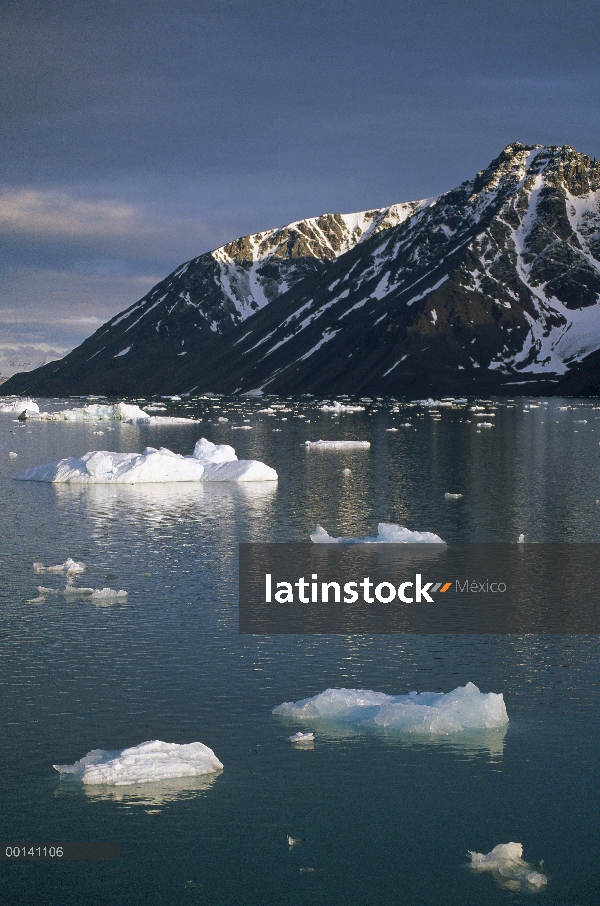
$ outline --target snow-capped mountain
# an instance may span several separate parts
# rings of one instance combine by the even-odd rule
[[[104,393],[243,392],[261,387],[265,392],[370,393],[560,392],[593,390],[600,351],[600,163],[568,147],[527,146],[511,144],[477,177],[436,198],[353,215],[327,215],[243,238],[183,265],[135,305],[106,324],[65,359],[9,381],[9,392],[64,393]]]

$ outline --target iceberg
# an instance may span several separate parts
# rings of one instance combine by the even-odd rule
[[[360,728],[384,728],[413,734],[446,735],[474,729],[489,729],[501,727],[508,723],[508,717],[502,693],[481,693],[477,686],[470,682],[463,687],[459,687],[448,693],[427,692],[398,695],[390,695],[369,690],[343,689],[328,689],[312,697],[295,702],[286,702],[273,709],[272,714],[310,724],[325,721],[348,724]]]
[[[319,441],[305,441],[304,446],[310,449],[329,450],[361,449],[365,450],[370,449],[370,441],[341,440],[335,441],[317,440]]]
[[[521,843],[510,842],[505,844],[499,844],[486,854],[470,851],[471,862],[469,867],[475,871],[488,871],[492,873],[503,887],[514,890],[535,890],[544,887],[547,883],[547,877],[522,859],[523,847]]]
[[[24,399],[12,400],[4,398],[6,399],[0,401],[0,413],[11,414],[19,416],[25,413],[32,416],[39,412],[39,407],[37,403],[30,399]]]
[[[164,448],[146,447],[142,454],[101,451],[92,451],[79,458],[71,457],[52,463],[32,468],[18,476],[18,480],[65,483],[104,484],[111,483],[132,484],[145,483],[215,481],[276,481],[278,477],[275,470],[261,462],[250,460],[238,460],[234,449],[227,445],[216,445],[203,438],[195,444],[193,456],[182,456]]]
[[[446,544],[439,536],[430,532],[411,531],[405,527],[394,524],[379,523],[377,527],[378,533],[376,537],[367,536],[357,539],[338,538],[330,536],[324,528],[318,525],[310,537],[313,543],[328,543],[351,544],[374,543],[425,543]]]
[[[155,782],[174,778],[199,776],[223,770],[223,765],[212,750],[200,741],[182,745],[155,740],[119,751],[93,750],[72,765],[52,765],[60,773],[61,778],[78,781],[84,784],[106,784],[118,786],[140,783]]]

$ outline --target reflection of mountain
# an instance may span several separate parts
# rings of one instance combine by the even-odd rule
[[[492,729],[468,730],[443,736],[412,733],[385,728],[363,728],[340,722],[313,719],[309,722],[302,722],[302,727],[309,726],[315,733],[315,743],[335,743],[351,741],[362,742],[369,738],[379,740],[387,744],[426,748],[434,747],[444,749],[458,756],[469,758],[481,755],[487,755],[491,761],[502,760],[508,725]],[[297,730],[299,725],[297,721],[278,718],[286,728]]]
[[[95,802],[106,801],[127,807],[139,806],[156,808],[171,803],[195,798],[211,788],[222,772],[217,772],[206,775],[178,778],[158,782],[130,784],[121,786],[107,785],[96,785],[62,782],[57,786],[56,796],[80,796],[85,793],[86,798]]]
[[[259,387],[273,393],[355,393],[407,395],[508,392],[589,391],[600,386],[597,375],[600,352],[600,163],[568,147],[513,144],[471,179],[435,198],[353,215],[328,215],[242,238],[181,266],[137,303],[111,320],[62,360],[10,379],[4,391],[45,395],[84,393],[128,394],[248,391]]]

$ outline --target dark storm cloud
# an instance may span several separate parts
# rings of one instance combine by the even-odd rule
[[[1,152],[0,234],[7,245],[2,307],[22,309],[24,321],[40,308],[57,323],[78,304],[103,319],[136,299],[136,294],[184,260],[236,236],[328,210],[351,211],[436,194],[475,174],[510,141],[570,144],[591,155],[600,153],[597,125],[600,78],[597,45],[599,14],[596,0],[451,2],[398,0],[299,2],[210,1],[102,2],[5,2],[2,15],[4,71],[0,92],[5,129]],[[65,348],[90,331],[84,330],[63,335]]]

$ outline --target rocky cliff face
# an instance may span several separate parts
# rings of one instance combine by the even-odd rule
[[[512,144],[473,179],[436,198],[353,215],[328,215],[240,239],[183,265],[135,305],[112,320],[60,362],[11,379],[5,392],[56,393],[159,393],[216,391],[230,392],[264,388],[265,392],[378,393],[550,392],[568,388],[583,393],[596,373],[594,352],[600,349],[600,163],[569,148]]]

